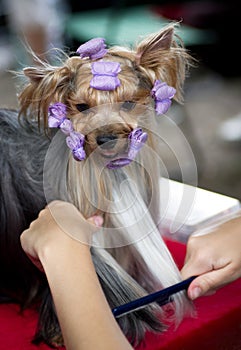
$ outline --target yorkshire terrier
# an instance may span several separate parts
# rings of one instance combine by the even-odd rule
[[[52,346],[63,345],[63,340],[46,279],[32,264],[21,249],[19,236],[50,200],[57,199],[65,200],[74,204],[86,218],[96,214],[103,215],[104,227],[94,236],[91,249],[93,259],[99,279],[111,308],[115,307],[180,281],[181,277],[158,229],[160,221],[160,203],[159,182],[161,171],[158,132],[158,119],[164,118],[172,100],[181,101],[183,84],[189,63],[189,56],[175,32],[175,24],[170,24],[157,33],[141,39],[134,49],[116,46],[107,48],[104,38],[92,39],[79,47],[75,54],[64,54],[59,65],[55,66],[39,61],[37,66],[23,69],[27,81],[19,95],[20,111],[4,109],[0,110],[1,180],[1,198],[0,293],[2,302],[18,302],[22,308],[36,307],[40,315],[34,342],[38,344],[42,341]],[[156,303],[116,319],[124,333],[134,345],[142,341],[147,330],[157,332],[164,330],[171,323],[178,324],[192,308],[184,293],[177,293],[167,307],[161,307]]]

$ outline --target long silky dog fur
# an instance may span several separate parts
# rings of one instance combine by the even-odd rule
[[[19,237],[50,199],[60,199],[70,201],[87,217],[100,212],[104,219],[104,226],[108,228],[108,239],[105,241],[105,231],[95,243],[91,249],[93,259],[100,282],[111,307],[119,305],[180,281],[180,274],[157,228],[159,221],[159,199],[158,182],[162,172],[157,161],[153,161],[152,154],[159,154],[156,118],[153,112],[153,103],[150,93],[155,80],[159,79],[174,87],[177,91],[176,98],[179,102],[182,98],[182,88],[189,62],[189,56],[174,32],[175,27],[172,23],[160,31],[141,40],[134,49],[119,47],[111,47],[103,60],[120,62],[122,70],[119,76],[121,83],[120,87],[114,91],[98,91],[88,87],[91,78],[90,60],[65,56],[58,66],[52,66],[44,62],[38,62],[38,66],[23,69],[27,80],[19,95],[20,111],[1,109],[0,114],[0,170],[1,183],[0,190],[1,209],[0,248],[0,297],[2,302],[15,302],[20,304],[21,308],[36,307],[39,313],[39,320],[34,342],[39,343],[43,341],[51,346],[63,344],[63,340],[46,279],[29,260],[21,249]],[[192,308],[184,294],[178,293],[168,307],[160,308],[157,303],[118,319],[121,328],[132,343],[136,344],[143,340],[147,330],[158,332],[163,331],[167,325],[173,322],[178,324]],[[100,169],[92,156],[96,148],[96,137],[104,132],[117,134],[122,141],[130,130],[139,125],[148,133],[148,147],[141,150],[139,159],[128,166],[116,170]],[[48,130],[47,123],[48,106],[55,102],[62,102],[68,106],[68,116],[78,130],[86,135],[86,160],[78,162],[70,155],[62,136]],[[121,105],[125,101],[132,101],[144,107],[141,118],[135,110],[118,112],[100,108],[102,104],[109,106],[117,103]],[[83,103],[95,111],[96,106],[100,107],[91,118],[78,111],[76,105]],[[46,194],[43,176],[50,180],[51,190]],[[111,230],[117,229],[120,236],[120,241],[110,234]],[[131,244],[128,237],[135,237]]]

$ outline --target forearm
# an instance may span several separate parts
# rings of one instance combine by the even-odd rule
[[[124,336],[114,319],[101,288],[93,265],[90,252],[89,247],[68,238],[69,242],[61,249],[45,249],[42,253],[40,257],[43,266],[49,283],[63,335],[67,350],[75,350],[79,349],[90,350],[97,349],[101,350],[116,349],[114,350],[132,349],[129,343]]]

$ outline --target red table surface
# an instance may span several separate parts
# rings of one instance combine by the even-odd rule
[[[145,340],[136,350],[221,350],[241,350],[241,278],[218,291],[214,295],[200,298],[195,302],[197,313],[197,317],[185,319],[178,328],[177,330],[169,330],[164,334],[156,335],[152,333],[147,333]],[[0,350],[46,350],[51,348],[43,344],[36,346],[31,343],[31,340],[35,331],[37,322],[37,316],[34,310],[26,310],[24,314],[20,314],[18,306],[13,304],[4,304],[0,306]],[[167,244],[178,266],[181,268],[185,254],[185,245],[181,243],[167,240]]]

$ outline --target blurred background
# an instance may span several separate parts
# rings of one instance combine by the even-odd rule
[[[134,44],[139,37],[158,30],[171,21],[181,22],[178,32],[190,52],[199,62],[192,68],[186,82],[184,92],[185,100],[183,105],[173,104],[169,116],[179,127],[190,144],[196,160],[198,175],[198,186],[213,191],[231,196],[241,200],[241,71],[239,41],[240,1],[231,0],[227,1],[131,1],[115,0],[111,1],[99,0],[88,2],[61,0],[0,0],[0,107],[17,108],[17,82],[10,70],[20,70],[25,66],[33,63],[26,50],[27,43],[38,56],[51,61],[52,57],[47,53],[50,48],[57,47],[75,51],[80,44],[94,37],[105,37],[108,44]],[[177,162],[170,155],[168,170],[171,179],[181,180]]]

